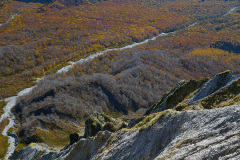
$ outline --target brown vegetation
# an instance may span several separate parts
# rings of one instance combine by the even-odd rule
[[[67,62],[71,60],[75,60],[92,53],[111,47],[118,47],[129,43],[141,41],[146,38],[156,35],[162,32],[166,32],[182,28],[194,21],[208,17],[215,17],[227,12],[236,2],[232,1],[209,1],[205,3],[201,3],[197,0],[190,2],[186,0],[181,2],[169,1],[120,1],[114,0],[93,4],[89,4],[69,7],[50,4],[46,5],[38,3],[25,3],[13,1],[4,1],[0,9],[0,22],[6,24],[0,27],[0,74],[3,79],[1,82],[0,96],[7,97],[15,94],[22,89],[24,85],[31,85],[31,82],[36,78],[55,71]],[[7,21],[13,14],[20,14],[8,22]],[[195,11],[198,7],[198,12]]]

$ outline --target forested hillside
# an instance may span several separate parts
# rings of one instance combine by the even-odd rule
[[[90,4],[94,4],[98,2],[100,2],[103,0],[15,0],[18,1],[28,3],[40,3],[47,4],[55,2],[56,3],[60,3],[64,5],[71,6],[83,5]]]
[[[130,116],[139,109],[147,109],[159,100],[165,92],[182,80],[199,79],[230,69],[235,74],[240,74],[240,57],[239,53],[240,35],[240,9],[236,8],[231,14],[227,14],[232,8],[239,5],[239,1],[211,0],[207,1],[191,0],[172,1],[144,0],[113,0],[98,2],[84,2],[80,4],[67,4],[63,1],[56,1],[49,3],[28,3],[10,0],[1,2],[0,9],[0,99],[12,96],[29,86],[36,84],[36,79],[45,75],[43,79],[38,82],[36,86],[30,94],[19,98],[13,110],[17,118],[16,131],[20,141],[19,148],[32,142],[44,142],[53,147],[62,147],[68,143],[68,137],[71,132],[77,132],[83,135],[84,120],[94,111],[102,112],[115,117],[126,115]],[[64,66],[68,65],[70,61],[75,61],[105,49],[120,47],[152,37],[164,32],[169,34],[135,47],[121,50],[111,51],[83,64],[74,65],[68,72],[60,74],[54,73]],[[1,137],[1,142],[7,140]]]
[[[47,4],[52,2],[55,0],[16,0],[18,1],[28,3],[32,2],[35,3],[46,3]]]
[[[1,84],[0,93],[1,98],[16,94],[20,90],[27,86],[31,86],[34,79],[53,72],[64,65],[71,60],[75,60],[98,51],[111,47],[119,47],[131,43],[141,41],[146,38],[152,37],[162,32],[172,31],[186,26],[198,20],[220,16],[229,11],[236,3],[235,1],[208,1],[203,3],[195,0],[189,2],[188,0],[175,2],[167,1],[124,1],[126,0],[114,1],[107,1],[95,4],[90,4],[75,6],[66,6],[58,2],[51,3],[47,5],[38,3],[26,3],[14,1],[6,1],[1,5],[0,14],[0,23],[4,23],[0,28],[0,63]],[[17,16],[9,21],[12,15],[17,15]]]

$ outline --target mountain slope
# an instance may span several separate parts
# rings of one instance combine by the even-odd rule
[[[201,159],[210,158],[215,159],[220,157],[223,159],[233,158],[238,159],[240,151],[239,146],[240,131],[239,128],[240,110],[239,105],[229,107],[211,110],[190,111],[173,113],[169,113],[165,117],[158,120],[152,127],[141,130],[136,129],[118,132],[109,139],[110,147],[102,148],[94,155],[93,159],[185,159]],[[77,154],[73,152],[65,159],[68,159],[72,155]]]
[[[116,117],[122,114],[129,114],[142,108],[148,108],[153,104],[158,101],[161,96],[181,79],[199,79],[205,76],[212,76],[217,73],[230,68],[236,74],[240,72],[239,63],[240,59],[238,53],[224,51],[220,49],[212,48],[208,48],[212,41],[206,38],[211,36],[215,41],[222,37],[227,40],[231,39],[236,40],[238,19],[239,13],[236,11],[227,17],[214,18],[209,21],[204,21],[184,30],[178,30],[178,32],[170,33],[166,36],[159,37],[153,41],[131,49],[112,51],[92,60],[91,62],[86,62],[76,65],[64,74],[52,74],[42,79],[34,90],[29,95],[21,97],[18,101],[14,111],[17,116],[17,132],[21,143],[28,144],[32,142],[44,142],[51,146],[62,147],[67,144],[69,132],[77,132],[83,135],[84,127],[84,121],[93,111],[104,112]],[[222,27],[220,31],[216,32],[219,25],[223,26],[225,22],[230,29]],[[228,35],[229,37],[224,36],[225,31],[234,33]],[[176,109],[181,110],[186,107],[185,104]],[[189,42],[194,37],[194,43]],[[168,48],[170,43],[173,48]],[[51,137],[56,137],[57,141]],[[202,36],[196,36],[195,33]]]
[[[13,157],[17,158],[22,156],[26,153],[33,149],[38,153],[34,156],[29,156],[29,158],[37,158],[36,155],[41,159],[131,159],[196,159],[215,158],[228,159],[238,159],[240,156],[240,131],[239,127],[240,117],[240,75],[233,76],[230,70],[217,75],[211,79],[204,79],[197,82],[192,80],[188,82],[182,82],[169,92],[157,103],[142,117],[128,121],[128,127],[119,130],[113,133],[106,131],[101,131],[94,137],[80,138],[80,140],[61,152],[52,151],[48,150],[44,152],[39,152],[39,150],[31,145],[15,153]],[[210,101],[218,102],[210,104],[206,107],[202,106],[203,102]],[[194,97],[199,97],[200,94],[201,99]],[[165,104],[163,108],[162,101]],[[215,108],[213,109],[204,109],[206,108]],[[234,90],[232,88],[234,84]]]
[[[228,65],[224,65],[219,61],[210,64],[207,64],[210,59],[203,63],[199,64],[198,68],[211,68],[211,65],[220,66],[214,70],[210,69],[204,72],[194,72],[185,70],[189,65],[181,65],[181,61],[189,62],[186,54],[178,58],[169,52],[157,51],[148,52],[140,50],[125,50],[114,53],[114,59],[112,53],[104,55],[91,62],[74,67],[71,71],[63,75],[56,74],[56,75],[47,77],[39,83],[37,87],[28,95],[20,97],[14,109],[20,126],[17,131],[21,142],[27,143],[34,142],[43,142],[44,137],[50,137],[56,134],[66,139],[69,132],[79,132],[79,128],[75,125],[81,125],[91,113],[95,111],[108,114],[112,116],[118,116],[136,111],[142,108],[148,109],[152,105],[160,99],[164,92],[168,91],[172,86],[182,79],[194,78],[199,79],[203,74],[212,75],[225,69],[233,69],[235,73],[240,72],[239,68],[232,67]],[[93,70],[99,70],[106,73],[85,74]],[[204,80],[197,85],[194,83],[191,85],[196,85],[195,91],[204,82]],[[179,75],[179,70],[186,71]],[[33,136],[41,137],[37,139],[31,138]],[[108,71],[103,70],[109,65]],[[107,66],[102,67],[101,64],[106,64]],[[51,144],[49,141],[44,142]],[[197,63],[195,59],[193,63]],[[84,69],[79,71],[78,69]]]
[[[109,47],[118,47],[129,43],[138,42],[162,32],[170,32],[139,46],[132,49],[113,51],[97,58],[90,62],[76,65],[65,74],[51,74],[43,79],[29,95],[21,97],[18,101],[14,111],[17,116],[17,124],[15,128],[21,142],[20,146],[34,142],[44,142],[49,145],[61,148],[68,143],[68,135],[72,132],[84,133],[84,121],[93,111],[104,112],[116,117],[126,113],[130,118],[134,111],[142,108],[146,109],[159,100],[161,96],[181,79],[199,79],[205,76],[210,76],[227,69],[231,69],[236,74],[240,73],[238,48],[239,44],[239,10],[235,7],[240,3],[236,1],[211,1],[201,2],[197,0],[191,1],[186,0],[180,1],[120,1],[116,0],[100,3],[75,6],[65,6],[57,2],[47,5],[36,3],[25,3],[8,0],[0,3],[0,63],[0,72],[1,76],[0,83],[0,98],[4,98],[15,94],[21,89],[34,85],[36,77],[41,77],[46,74],[53,73],[58,69],[67,64],[69,60],[76,60]],[[188,98],[183,95],[168,107],[178,110],[194,109],[224,106],[236,103],[239,98],[220,93],[211,98],[192,107],[184,101]],[[219,96],[228,102],[220,102],[211,99],[219,99]],[[235,88],[235,84],[226,90],[231,90]],[[189,27],[185,26],[198,21]],[[192,81],[189,85],[193,84],[197,81]],[[199,89],[197,85],[193,90]],[[183,106],[179,103],[183,100]],[[179,105],[175,108],[175,102]],[[230,8],[232,12],[228,15]]]

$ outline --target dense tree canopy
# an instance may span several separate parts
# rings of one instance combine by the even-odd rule
[[[211,47],[220,49],[230,52],[240,53],[240,43],[236,42],[235,43],[223,41],[219,41],[215,42],[215,43],[211,45]]]
[[[147,38],[155,36],[162,32],[168,32],[182,28],[196,21],[208,18],[209,19],[220,16],[229,11],[236,2],[234,1],[227,2],[223,1],[210,1],[201,3],[197,0],[190,1],[184,0],[177,2],[173,0],[169,1],[140,1],[115,0],[111,1],[104,1],[100,3],[92,4],[84,3],[78,6],[68,6],[64,5],[63,1],[56,1],[47,5],[38,3],[26,3],[15,1],[4,1],[2,8],[0,10],[0,23],[4,23],[0,28],[0,74],[2,78],[0,81],[0,96],[5,97],[15,94],[20,90],[27,86],[31,86],[33,78],[44,76],[44,74],[52,73],[63,66],[69,61],[73,61],[90,54],[103,50],[107,48],[123,46],[130,43],[142,41]],[[192,31],[191,38],[199,38],[199,41],[192,41],[189,35],[178,36],[178,39],[174,38],[167,39],[162,43],[149,48],[161,48],[165,45],[172,48],[180,46],[183,49],[193,43],[195,46],[208,44],[212,34],[205,34],[202,29],[197,32]],[[220,23],[218,28],[223,28],[225,24],[230,22]],[[11,19],[12,14],[16,17]],[[67,1],[72,3],[74,1]],[[232,23],[238,24],[233,21]]]
[[[16,0],[16,1],[28,3],[32,2],[35,3],[45,3],[46,4],[54,2],[56,0]]]

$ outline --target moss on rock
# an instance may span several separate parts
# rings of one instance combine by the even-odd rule
[[[138,128],[140,132],[144,130],[149,129],[155,124],[162,118],[170,114],[171,113],[173,114],[178,113],[177,111],[170,109],[160,112],[156,113],[153,113],[147,116],[141,121],[132,128]]]
[[[91,137],[96,135],[99,131],[103,130],[104,125],[106,125],[106,124],[111,122],[112,124],[116,121],[114,119],[102,113],[96,113],[96,112],[92,114],[85,122],[85,132],[84,137]]]
[[[184,81],[180,83],[169,92],[164,95],[160,101],[152,106],[145,114],[145,115],[149,115],[151,113],[155,112],[159,110],[159,111],[167,109],[171,109],[175,108],[178,104],[185,100],[190,94],[200,88],[203,84],[209,80],[209,78],[203,78],[205,79],[197,80],[191,80],[187,82]],[[160,109],[161,108],[163,109]]]
[[[240,79],[238,79],[238,80],[234,82],[230,85],[224,88],[209,96],[201,101],[201,105],[206,109],[209,109],[218,107],[219,104],[221,104],[221,102],[227,101],[232,99],[236,100],[238,99],[233,99],[240,94]]]
[[[107,130],[111,132],[115,132],[117,130],[117,126],[112,122],[109,122],[105,124],[103,128],[103,131]]]

